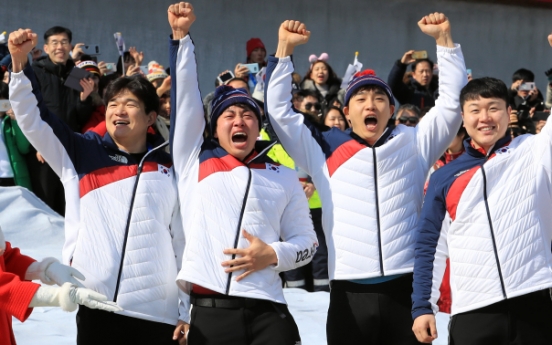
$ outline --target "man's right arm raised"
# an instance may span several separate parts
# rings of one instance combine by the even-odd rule
[[[171,76],[171,110],[172,108],[170,133],[171,151],[176,173],[178,177],[187,175],[191,168],[195,158],[197,158],[202,145],[205,122],[202,100],[198,84],[197,67],[194,50],[194,45],[189,34],[189,28],[195,20],[192,4],[182,2],[170,6],[168,10],[168,19],[172,29],[172,38],[169,45]]]
[[[19,126],[21,130],[29,141],[45,159],[51,167],[62,180],[77,174],[76,167],[79,154],[76,152],[79,146],[77,142],[83,138],[75,133],[61,120],[48,110],[43,100],[39,85],[33,70],[28,62],[27,54],[37,44],[37,35],[29,29],[20,29],[10,34],[8,44],[12,59],[12,71],[9,84],[10,96],[10,101]]]
[[[323,139],[319,130],[305,120],[303,115],[293,110],[291,100],[293,64],[290,58],[295,46],[306,43],[310,37],[310,33],[302,22],[288,20],[281,24],[279,31],[279,42],[275,57],[269,57],[267,71],[265,102],[266,113],[277,136],[287,153],[292,157],[296,164],[312,176],[325,165],[325,157],[321,145]]]

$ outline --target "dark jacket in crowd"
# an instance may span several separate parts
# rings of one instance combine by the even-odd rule
[[[89,119],[94,109],[90,97],[84,102],[80,102],[80,92],[63,85],[71,71],[75,66],[73,60],[69,59],[65,65],[56,64],[52,62],[48,56],[44,56],[35,61],[32,67],[39,83],[45,104],[49,110],[68,124],[73,131],[80,132],[82,127]]]
[[[435,105],[435,101],[438,97],[438,83],[437,76],[434,75],[428,88],[424,87],[411,77],[409,79],[408,83],[404,83],[403,79],[407,69],[408,65],[404,64],[398,59],[393,66],[388,78],[388,83],[393,93],[393,94],[400,104],[412,104],[417,106],[421,109],[428,107],[432,107]]]
[[[536,111],[542,111],[545,106],[544,102],[544,98],[540,91],[538,91],[538,95],[536,99],[532,101],[528,101],[524,104],[525,100],[521,97],[517,95],[517,91],[510,90],[509,99],[510,106],[515,110],[519,110],[525,106],[528,109],[536,107]]]
[[[316,86],[313,80],[309,79],[305,79],[301,84],[301,90],[308,90],[313,92],[316,94],[323,109],[325,111],[331,106],[330,102],[337,97],[340,87],[341,82],[329,85],[327,95],[324,97]]]

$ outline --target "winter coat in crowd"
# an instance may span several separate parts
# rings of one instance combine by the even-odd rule
[[[544,98],[540,91],[538,91],[538,95],[536,99],[532,100],[533,101],[528,100],[525,107],[528,111],[531,108],[536,107],[536,111],[542,111],[544,108]],[[526,101],[518,95],[517,96],[517,91],[511,90],[509,97],[509,103],[513,110],[519,109],[524,106],[522,104]]]
[[[35,61],[32,66],[41,90],[46,107],[54,114],[61,118],[74,132],[79,132],[83,126],[89,119],[94,109],[90,96],[83,103],[80,99],[80,92],[64,85],[65,82],[71,71],[75,66],[73,60],[69,59],[65,65],[53,63],[48,56],[44,56]]]
[[[402,104],[412,104],[417,106],[421,109],[428,107],[433,107],[438,96],[438,82],[437,77],[435,74],[430,83],[429,88],[427,88],[418,83],[414,78],[409,77],[406,84],[403,78],[408,66],[407,64],[403,64],[400,60],[397,60],[389,74],[388,83],[396,99]]]
[[[30,152],[30,144],[29,142],[21,131],[16,121],[13,121],[9,116],[5,116],[0,123],[0,129],[2,133],[1,137],[3,138],[6,146],[11,167],[13,172],[13,178],[16,185],[24,187],[30,190],[32,190],[30,177],[26,161],[24,155]]]
[[[12,327],[12,316],[23,322],[30,316],[33,309],[28,306],[40,285],[29,281],[25,281],[25,276],[28,268],[35,260],[27,256],[21,254],[18,248],[12,248],[9,242],[3,242],[3,236],[0,235],[0,274],[0,344],[5,345],[16,345]]]
[[[327,92],[326,96],[323,96],[321,91],[316,85],[313,80],[309,79],[305,79],[301,84],[301,89],[311,91],[315,93],[318,97],[320,103],[325,109],[329,108],[331,101],[336,98],[340,89],[340,83],[337,83],[329,85],[328,86]]]

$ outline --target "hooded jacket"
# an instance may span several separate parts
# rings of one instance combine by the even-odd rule
[[[177,279],[178,285],[186,292],[190,291],[192,284],[226,295],[267,300],[285,304],[279,272],[301,267],[311,261],[317,246],[317,240],[310,217],[306,198],[295,171],[279,165],[268,158],[266,154],[271,146],[265,142],[258,142],[254,151],[243,162],[226,152],[214,138],[203,139],[205,120],[201,96],[198,88],[197,69],[193,43],[189,35],[180,40],[170,40],[169,53],[172,73],[171,106],[175,111],[171,116],[171,152],[174,160],[186,240],[188,244],[184,252],[182,267]],[[231,255],[224,254],[223,250],[230,248],[246,248],[250,245],[242,234],[243,229],[273,247],[279,263],[250,274],[240,281],[235,279],[245,271],[226,273],[220,263],[232,259]]]
[[[82,127],[86,124],[94,109],[90,96],[83,103],[80,99],[80,92],[64,85],[64,84],[72,69],[76,68],[72,59],[68,60],[65,65],[53,63],[48,56],[43,56],[34,62],[32,66],[41,92],[46,106],[51,112],[63,120],[74,132],[80,132]]]
[[[124,309],[120,314],[141,319],[175,325],[178,319],[189,321],[188,308],[189,297],[177,289],[175,279],[180,266],[184,244],[184,237],[181,221],[171,158],[162,148],[167,144],[153,138],[148,139],[148,151],[139,163],[131,155],[119,149],[108,133],[102,136],[92,131],[83,134],[77,133],[47,109],[32,68],[27,65],[22,72],[11,74],[10,87],[10,100],[20,128],[33,146],[37,148],[61,180],[64,186],[67,203],[65,222],[65,241],[63,249],[63,262],[76,268],[85,276],[84,286],[105,295]]]

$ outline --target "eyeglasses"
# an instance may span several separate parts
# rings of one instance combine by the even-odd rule
[[[321,105],[318,103],[310,103],[310,102],[305,104],[305,108],[307,111],[311,111],[311,108],[316,108],[314,109],[319,111],[321,109]]]
[[[54,40],[55,41],[50,41],[49,44],[50,46],[55,47],[59,45],[63,46],[67,46],[71,43],[67,40],[58,41]]]
[[[399,118],[399,122],[402,124],[410,123],[413,124],[418,124],[419,120],[417,117],[410,117],[402,116]]]

